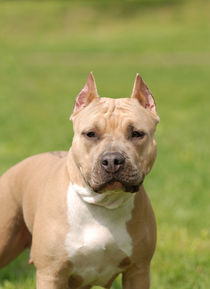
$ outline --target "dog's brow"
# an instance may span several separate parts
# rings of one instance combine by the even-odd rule
[[[94,125],[89,126],[86,128],[85,128],[83,132],[86,133],[89,131],[93,131],[91,130],[95,131],[99,131],[99,128],[97,124],[92,124]]]

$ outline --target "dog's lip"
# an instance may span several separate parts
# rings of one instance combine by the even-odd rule
[[[123,185],[122,183],[118,181],[113,180],[109,182],[104,186],[104,189],[111,190],[111,191],[114,190],[112,191],[119,190],[123,190]]]
[[[122,191],[130,193],[134,193],[138,192],[140,187],[143,183],[144,179],[144,176],[143,179],[137,184],[122,183],[122,182],[115,180],[114,179],[106,183],[101,185],[97,190],[94,190],[99,193],[100,193],[106,190],[113,191]]]

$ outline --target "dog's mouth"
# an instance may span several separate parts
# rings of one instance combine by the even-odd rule
[[[95,193],[114,192],[122,192],[135,193],[139,191],[140,187],[143,183],[145,175],[143,170],[140,170],[138,166],[134,163],[136,162],[130,160],[128,156],[125,153],[111,152],[109,153],[104,153],[98,157],[96,162],[94,163],[93,168],[90,175],[86,175],[85,179],[88,184],[92,189]]]
[[[123,184],[118,181],[114,181],[115,180],[108,182],[109,183],[103,185],[103,189],[105,190],[114,191],[118,191],[123,190]]]
[[[106,183],[101,185],[97,188],[94,189],[95,192],[100,193],[104,192],[105,191],[121,191],[123,192],[134,193],[138,192],[140,188],[143,183],[144,179],[144,176],[141,181],[137,184],[133,184],[123,183],[119,181],[115,180],[114,179]]]

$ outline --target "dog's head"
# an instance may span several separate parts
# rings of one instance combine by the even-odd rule
[[[87,82],[82,90],[77,96],[73,112],[70,119],[73,120],[74,134],[72,149],[73,157],[85,181],[94,191],[99,193],[107,190],[111,191],[122,190],[129,192],[137,192],[144,179],[152,167],[156,156],[156,142],[154,136],[156,125],[159,121],[156,111],[155,103],[152,95],[140,76],[137,74],[131,98],[112,99],[110,98],[100,98],[98,95],[94,78],[90,72]]]

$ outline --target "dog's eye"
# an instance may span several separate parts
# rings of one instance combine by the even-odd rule
[[[87,132],[86,135],[88,138],[92,138],[96,137],[96,133],[93,131],[89,131],[91,132]]]
[[[145,135],[146,134],[142,131],[132,131],[132,133],[131,137],[134,138],[141,138],[142,139]]]

